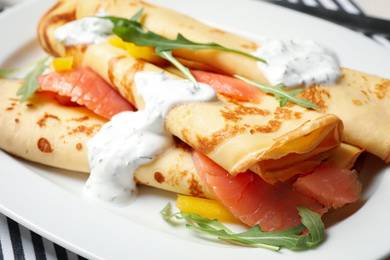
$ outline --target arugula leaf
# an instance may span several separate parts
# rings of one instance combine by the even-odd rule
[[[166,221],[174,217],[180,220],[185,219],[192,221],[197,224],[195,225],[186,224],[186,227],[192,230],[234,242],[249,246],[269,249],[277,251],[282,248],[286,248],[294,250],[302,250],[310,248],[320,243],[325,238],[324,225],[319,214],[311,211],[303,207],[297,207],[298,211],[302,218],[302,224],[280,232],[262,232],[260,226],[256,225],[247,231],[239,233],[235,233],[228,228],[216,219],[211,219],[199,216],[199,214],[178,212],[170,215],[170,203],[159,212]],[[312,235],[298,235],[307,228]]]
[[[265,62],[264,60],[248,53],[233,49],[225,47],[215,43],[199,43],[193,42],[189,40],[179,33],[174,41],[154,33],[152,31],[144,32],[139,30],[139,27],[132,27],[116,26],[113,30],[114,34],[115,34],[127,42],[131,42],[138,46],[152,46],[156,48],[156,52],[165,51],[184,48],[193,50],[210,49],[218,50],[227,52],[231,52],[246,56],[254,59],[258,61]]]
[[[0,70],[0,77],[7,76],[5,75],[11,74],[18,71],[22,70],[22,68],[18,69],[12,69],[4,70]]]
[[[172,56],[172,51],[162,51],[160,52],[154,53],[157,55],[168,60],[169,61],[176,67],[193,83],[196,88],[200,88],[199,84],[196,80],[191,73],[189,69],[184,66]]]
[[[36,64],[38,62],[34,62],[32,63],[27,65],[19,68],[13,69],[4,70],[0,70],[0,77],[3,77],[10,74],[17,72],[22,71]]]
[[[39,84],[37,80],[37,77],[42,74],[47,67],[46,62],[49,58],[49,56],[47,56],[37,62],[35,68],[29,73],[27,75],[24,82],[17,92],[17,95],[21,95],[20,103],[24,102],[27,98],[31,95],[39,88]]]
[[[299,206],[298,207],[299,213],[302,218],[302,222],[308,229],[311,235],[311,242],[313,245],[317,244],[325,238],[325,235],[323,231],[325,229],[324,224],[321,220],[322,219],[315,216],[313,216],[312,212],[306,208]]]
[[[283,89],[284,88],[284,84],[280,84],[272,86],[269,86],[264,84],[260,82],[252,81],[243,77],[238,75],[233,76],[244,81],[254,86],[259,88],[266,93],[270,93],[274,94],[275,98],[280,101],[280,105],[281,107],[285,106],[288,102],[293,102],[302,106],[309,108],[318,108],[318,106],[304,99],[301,99],[294,96],[302,91],[302,89],[297,89],[288,91]]]
[[[113,32],[123,40],[127,42],[131,42],[138,46],[151,46],[156,48],[156,52],[166,51],[170,51],[176,49],[184,48],[193,50],[208,49],[213,49],[227,52],[231,52],[246,56],[261,62],[265,62],[265,60],[258,57],[245,52],[234,49],[224,47],[224,46],[214,43],[199,43],[193,42],[185,38],[182,34],[178,34],[176,39],[174,40],[169,39],[150,31],[145,32],[142,27],[142,24],[136,21],[140,18],[144,9],[140,9],[131,19],[120,18],[112,16],[106,16],[99,18],[110,19],[114,24]]]

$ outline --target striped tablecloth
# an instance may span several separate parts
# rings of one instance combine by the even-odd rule
[[[381,13],[366,8],[364,1],[372,3],[379,0],[357,0],[353,1],[349,0],[261,0],[296,10],[329,20],[360,32],[378,42],[390,50],[390,8],[387,8],[389,15]],[[55,260],[57,259],[62,260],[77,260],[85,259],[42,237],[22,226],[4,215],[0,214],[0,260],[8,260],[12,259],[21,260],[40,259]],[[0,11],[5,10],[2,6],[2,0],[0,0]],[[390,3],[388,0],[380,0],[384,2]]]

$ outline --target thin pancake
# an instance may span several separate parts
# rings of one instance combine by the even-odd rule
[[[388,133],[390,118],[388,111],[388,106],[390,94],[389,80],[349,69],[342,68],[343,76],[341,81],[333,85],[327,85],[314,86],[305,92],[303,96],[318,104],[323,112],[335,114],[343,120],[345,126],[344,141],[363,148],[367,151],[376,155],[386,162],[390,162],[390,137]],[[88,0],[79,2],[76,14],[77,18],[94,14],[99,8],[103,8],[113,15],[129,18],[143,7],[144,9],[142,23],[147,29],[171,39],[176,38],[177,34],[181,33],[195,42],[215,42],[225,46],[252,53],[261,46],[257,43],[233,34],[210,27],[177,12],[161,7],[134,0],[119,0],[114,2],[103,0]],[[232,75],[236,74],[267,84],[267,80],[254,60],[231,53],[223,53],[212,50],[193,51],[189,50],[178,50],[173,53],[187,66],[197,68],[204,68]],[[320,106],[325,104],[326,108]]]
[[[81,172],[90,173],[88,158],[87,143],[107,121],[83,107],[70,107],[60,105],[55,99],[53,94],[47,93],[36,93],[23,103],[19,103],[19,98],[16,93],[21,84],[0,78],[0,122],[2,129],[0,136],[0,149],[27,160],[59,168]],[[212,198],[211,194],[202,183],[195,170],[192,159],[190,148],[184,144],[180,140],[176,140],[175,145],[152,163],[138,168],[135,173],[135,180],[139,183],[165,190],[188,195]]]
[[[339,83],[335,86],[317,85],[306,89],[301,93],[302,97],[318,105],[320,110],[326,113],[333,113],[338,115],[343,121],[345,127],[344,132],[344,142],[350,143],[363,148],[367,151],[372,153],[382,159],[386,162],[390,162],[390,136],[389,132],[390,126],[390,112],[389,108],[390,100],[390,80],[352,70],[342,69],[344,75]]]
[[[333,115],[325,115],[315,111],[311,111],[296,105],[292,105],[287,108],[280,108],[278,103],[272,96],[267,96],[261,104],[240,103],[220,97],[219,101],[213,103],[178,106],[169,113],[166,119],[166,128],[175,135],[195,149],[201,151],[227,170],[233,175],[250,168],[270,183],[287,179],[293,175],[310,171],[323,160],[330,156],[339,145],[341,141],[343,125],[340,119]],[[63,47],[49,51],[59,53],[65,50],[62,55],[74,55],[83,59],[78,62],[91,68],[104,78],[137,108],[142,109],[144,104],[141,98],[137,96],[137,87],[134,83],[134,74],[138,71],[150,71],[163,70],[153,65],[133,58],[125,51],[106,43],[102,43],[79,47]],[[52,35],[46,35],[54,32],[52,29],[43,32],[46,28],[57,27],[59,23],[47,24],[52,20],[47,17],[62,17],[60,13],[51,10],[43,18],[39,25],[38,32],[39,37],[46,36],[39,41],[44,42],[48,39],[55,41]],[[190,22],[202,25],[189,18],[182,17]],[[119,1],[108,6],[116,6],[123,2]],[[50,46],[58,46],[58,43],[51,43]],[[158,11],[157,6],[151,9]],[[65,12],[73,12],[66,8]],[[221,40],[228,36],[224,35]],[[84,5],[80,3],[79,7]]]

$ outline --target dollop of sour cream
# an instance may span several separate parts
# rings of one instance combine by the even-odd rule
[[[114,25],[110,20],[106,19],[102,19],[98,17],[84,17],[84,18],[66,23],[66,24],[57,28],[54,33],[56,40],[65,44],[65,46],[72,46],[82,44],[89,44],[98,43],[106,41],[107,36],[111,35]],[[106,16],[107,14],[101,11],[96,14],[98,16]]]
[[[101,201],[119,204],[125,204],[132,200],[138,192],[134,178],[134,172],[140,166],[151,162],[173,144],[173,137],[164,127],[164,121],[167,114],[174,106],[196,102],[212,101],[217,98],[216,92],[208,85],[200,83],[200,89],[187,80],[176,80],[168,78],[163,72],[136,72],[135,81],[139,94],[145,100],[145,109],[134,112],[123,112],[116,115],[89,141],[88,148],[91,173],[84,187],[84,195]]]
[[[299,40],[301,39],[285,40],[270,39],[262,41],[262,46],[253,54],[267,61],[266,63],[258,62],[258,65],[268,80],[272,85],[283,83],[286,87],[301,86],[310,86],[314,84],[332,84],[336,83],[342,74],[339,67],[338,61],[334,53],[311,40]]]

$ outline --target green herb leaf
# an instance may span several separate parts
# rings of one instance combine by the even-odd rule
[[[11,74],[18,71],[23,70],[21,69],[10,69],[8,70],[0,70],[0,77],[3,77],[9,74]]]
[[[145,32],[143,29],[141,24],[136,21],[142,16],[143,9],[140,9],[131,19],[120,18],[112,16],[99,17],[99,18],[110,19],[114,23],[114,27],[113,32],[123,40],[127,42],[131,42],[138,46],[151,46],[156,48],[156,52],[166,51],[170,51],[176,49],[184,48],[193,50],[208,49],[213,49],[227,52],[231,52],[246,56],[261,62],[265,62],[265,60],[251,54],[234,49],[224,47],[224,46],[214,43],[199,43],[193,42],[187,39],[179,33],[176,39],[172,40],[159,35],[150,31]]]
[[[168,220],[173,217],[180,220],[185,219],[192,221],[197,225],[186,224],[186,227],[192,230],[234,242],[249,246],[265,248],[273,250],[278,250],[281,248],[286,248],[294,250],[302,250],[310,248],[321,242],[325,238],[324,230],[324,226],[319,215],[316,213],[302,207],[297,207],[298,211],[302,218],[302,224],[286,230],[278,232],[262,232],[259,225],[256,225],[247,231],[239,233],[234,233],[219,221],[214,219],[205,218],[193,213],[188,213],[178,212],[170,215],[170,202],[160,213],[164,219]],[[312,235],[298,235],[307,228]]]
[[[28,68],[37,64],[36,60],[35,62],[32,63],[22,67],[14,69],[2,70],[0,70],[0,77],[3,77],[10,74],[21,71],[28,69]]]
[[[313,214],[313,212],[304,207],[298,206],[297,208],[299,211],[299,213],[302,218],[302,223],[306,226],[309,231],[311,235],[311,242],[314,246],[315,245],[322,241],[325,237],[324,230],[325,229],[324,224],[318,214]]]
[[[200,88],[199,84],[196,80],[191,73],[189,69],[184,66],[172,56],[172,51],[162,51],[155,53],[155,54],[169,61],[176,67],[193,83],[196,88]]]
[[[120,27],[127,28],[131,28],[139,30],[142,32],[143,32],[143,30],[142,25],[136,20],[141,16],[142,12],[142,9],[130,19],[128,19],[112,16],[97,16],[97,18],[106,19],[110,20],[114,25],[114,28],[118,27],[119,29]]]
[[[233,49],[227,48],[215,43],[199,43],[193,42],[189,40],[179,33],[174,41],[154,33],[152,31],[144,32],[139,30],[139,27],[132,27],[116,26],[113,30],[114,33],[125,41],[127,42],[131,42],[138,46],[152,46],[156,48],[156,52],[167,51],[177,49],[182,49],[182,48],[194,50],[208,49],[221,50],[219,51],[231,52],[246,56],[254,59],[258,61],[265,62],[264,60],[258,57],[252,55],[248,53]]]
[[[22,96],[20,100],[21,104],[23,102],[39,88],[39,84],[37,80],[37,77],[42,74],[47,67],[48,66],[44,63],[48,60],[49,56],[42,59],[37,62],[35,68],[29,73],[27,75],[24,82],[17,92],[17,95],[21,95]]]
[[[270,93],[274,94],[275,98],[280,101],[280,105],[281,107],[285,106],[288,102],[292,102],[308,108],[318,108],[318,106],[317,105],[312,103],[307,100],[299,98],[294,96],[302,91],[302,89],[297,89],[288,91],[284,89],[284,84],[280,84],[272,86],[269,86],[259,82],[252,81],[243,77],[238,75],[234,75],[235,77],[240,79],[254,86],[259,88],[266,93]]]

